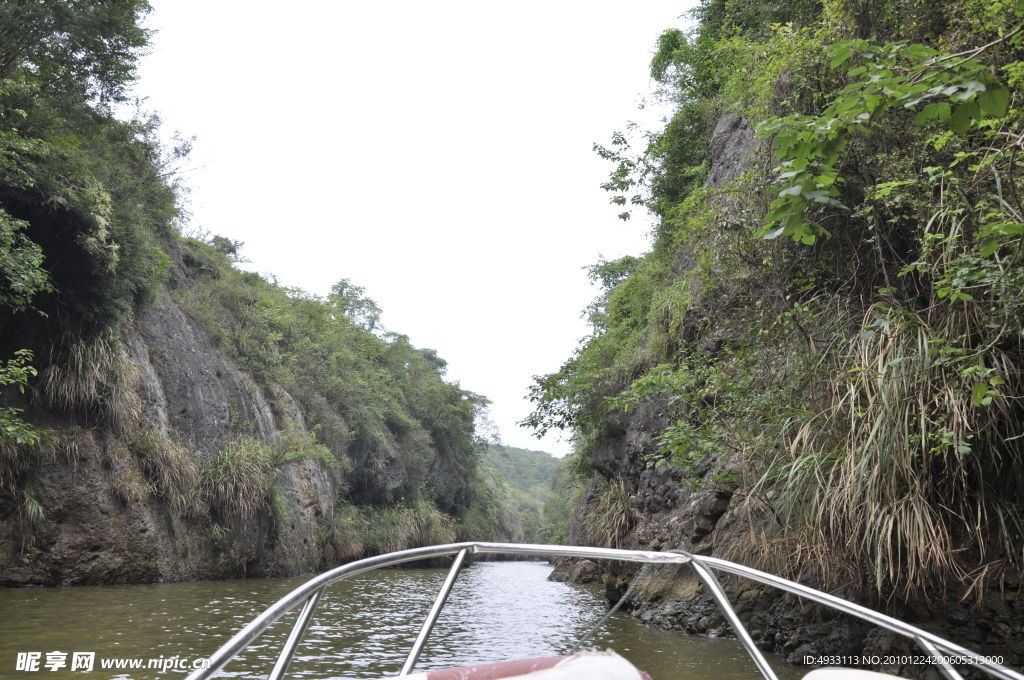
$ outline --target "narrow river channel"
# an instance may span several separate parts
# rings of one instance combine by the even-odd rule
[[[182,678],[185,671],[147,671],[148,659],[178,657],[190,660],[207,656],[264,608],[306,579],[300,578],[171,584],[35,589],[0,589],[0,678],[40,678],[98,680],[113,678]],[[468,664],[566,653],[605,612],[598,589],[546,581],[552,567],[540,562],[492,562],[475,564],[462,572],[416,669],[427,670]],[[340,582],[327,591],[289,673],[291,678],[369,678],[396,675],[446,572],[441,569],[394,569],[374,571]],[[692,678],[751,679],[760,677],[738,641],[702,638],[647,628],[624,613],[617,613],[595,637],[594,646],[614,648],[657,680]],[[291,614],[264,634],[248,651],[225,668],[219,676],[256,680],[265,678],[296,614]],[[18,652],[41,652],[39,674],[16,670]],[[71,671],[73,652],[96,652],[93,672]],[[794,680],[802,674],[775,656],[770,659],[782,680]],[[49,652],[67,653],[66,666],[51,670],[44,666]],[[142,670],[102,668],[127,659],[144,659]]]

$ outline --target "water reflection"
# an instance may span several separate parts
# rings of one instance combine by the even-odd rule
[[[103,658],[205,657],[267,606],[306,579],[287,579],[125,586],[0,590],[0,678],[30,678],[14,669],[17,651],[96,651],[96,671],[83,677],[64,668],[60,677],[107,678],[182,678],[182,671],[100,669]],[[463,571],[416,669],[425,670],[475,663],[565,653],[605,611],[597,590],[546,581],[550,566],[536,562],[479,563]],[[444,577],[444,569],[402,569],[371,572],[343,581],[328,590],[288,675],[303,678],[370,678],[397,674]],[[757,678],[753,665],[736,641],[707,639],[647,628],[625,614],[613,617],[593,641],[597,647],[613,647],[658,680],[681,678]],[[255,680],[265,678],[297,614],[293,613],[270,628],[252,647],[223,670],[220,676]],[[782,680],[798,678],[800,672],[773,658]]]

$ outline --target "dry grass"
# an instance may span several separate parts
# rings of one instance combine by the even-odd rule
[[[1014,420],[1012,399],[997,399],[986,407],[972,403],[972,377],[944,351],[948,339],[962,337],[972,320],[956,314],[945,314],[936,320],[904,311],[875,308],[869,311],[862,332],[853,338],[834,375],[830,405],[821,413],[791,427],[789,458],[776,468],[772,482],[781,484],[786,525],[810,544],[829,547],[829,559],[842,555],[850,564],[867,565],[869,579],[879,592],[907,594],[967,576],[966,560],[986,561],[985,545],[995,545],[1012,559],[1021,557],[1020,496],[1024,453],[1020,440],[1006,440],[1006,425]],[[999,367],[1004,375],[1016,376],[1011,360],[992,347],[973,356],[980,366]]]
[[[601,486],[594,495],[587,510],[584,522],[588,537],[596,546],[616,548],[620,548],[622,541],[635,524],[637,519],[637,512],[632,508],[623,480],[617,479]]]
[[[745,510],[749,533],[736,535],[726,535],[723,542],[716,543],[716,551],[720,551],[724,558],[775,574],[793,581],[800,581],[808,576],[814,578],[819,588],[829,592],[841,586],[860,582],[859,566],[851,561],[846,553],[837,551],[830,545],[820,541],[812,542],[802,536],[790,535],[779,535],[778,527],[768,505],[758,502],[748,496],[740,506],[742,514]]]
[[[65,335],[50,356],[50,365],[41,372],[39,384],[49,406],[60,410],[87,412],[120,431],[129,430],[141,417],[141,402],[135,390],[138,379],[138,368],[128,357],[124,344],[111,332],[91,338],[83,338],[70,334]]]

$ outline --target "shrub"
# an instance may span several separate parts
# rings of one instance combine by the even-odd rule
[[[238,525],[255,516],[259,511],[270,507],[273,466],[271,458],[264,446],[254,438],[244,438],[227,444],[203,471],[197,488],[201,497],[218,516],[230,524]]]
[[[112,480],[111,487],[117,497],[130,504],[142,504],[152,495],[156,493],[156,487],[136,468],[132,468]]]
[[[591,541],[596,545],[602,547],[620,548],[622,541],[636,522],[637,514],[631,505],[624,481],[619,479],[602,484],[593,496],[585,518],[585,525]]]

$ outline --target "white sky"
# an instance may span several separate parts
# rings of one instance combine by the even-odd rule
[[[566,454],[570,444],[550,435],[540,442],[516,424],[532,410],[525,396],[533,375],[556,371],[588,330],[579,314],[597,293],[582,268],[599,260],[646,251],[650,223],[643,215],[622,223],[600,187],[612,167],[590,150],[632,119],[654,127],[662,111],[637,107],[651,89],[647,68],[656,38],[666,28],[682,26],[693,0],[633,2],[574,1],[472,2],[227,2],[219,0],[154,0],[148,26],[158,30],[152,54],[142,59],[137,94],[164,118],[164,132],[198,136],[187,180],[192,189],[193,227],[245,242],[246,267],[275,275],[281,283],[322,294],[345,276],[383,307],[386,328],[409,335],[415,346],[435,348],[449,363],[448,378],[492,400],[491,413],[506,444]]]

